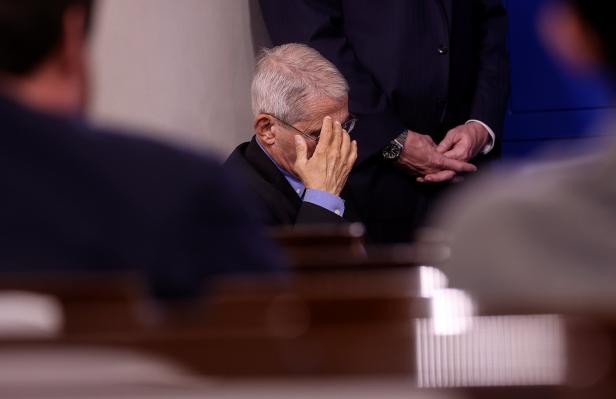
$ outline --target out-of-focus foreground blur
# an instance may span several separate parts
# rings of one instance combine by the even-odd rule
[[[362,226],[354,225],[347,228],[283,230],[272,233],[292,260],[292,273],[287,281],[235,277],[221,280],[208,292],[207,299],[185,303],[154,302],[143,294],[139,278],[130,274],[70,276],[31,276],[2,280],[0,334],[0,384],[4,397],[196,397],[204,394],[219,397],[313,397],[526,398],[609,398],[614,394],[616,330],[611,315],[548,313],[540,311],[541,307],[481,314],[470,293],[449,286],[447,278],[435,265],[448,264],[451,254],[438,232],[428,230],[417,244],[383,248],[362,246]]]
[[[0,276],[0,398],[419,398],[487,398],[596,399],[616,397],[616,307],[601,298],[584,299],[594,290],[585,279],[559,277],[559,262],[542,271],[519,268],[517,273],[501,272],[497,265],[531,264],[531,252],[507,251],[512,236],[516,244],[524,243],[527,232],[505,236],[495,247],[481,235],[463,257],[457,258],[455,234],[473,236],[474,230],[456,230],[465,223],[463,214],[456,226],[421,230],[411,244],[369,245],[362,224],[268,228],[267,233],[288,260],[289,272],[283,275],[245,276],[239,273],[208,282],[199,299],[164,300],[151,298],[140,274],[135,271],[9,274]],[[201,152],[210,150],[222,158],[253,134],[249,92],[255,53],[269,42],[256,0],[101,0],[94,28],[92,102],[88,111],[97,123],[134,126],[152,137]],[[531,171],[547,159],[543,151],[554,144],[595,151],[607,136],[594,126],[612,111],[604,77],[578,78],[552,60],[540,42],[536,21],[544,0],[504,0],[509,14],[509,47],[511,62],[511,92],[502,146],[504,162],[499,167]],[[521,215],[540,221],[530,230],[541,231],[550,202]],[[444,206],[440,221],[454,219],[458,203]],[[537,268],[562,254],[547,246]],[[495,264],[494,270],[463,265],[478,258]],[[590,263],[579,268],[598,279],[615,273],[596,271]],[[581,222],[561,229],[584,236],[586,226]],[[494,226],[481,225],[481,234],[498,236]],[[558,151],[557,161],[572,153]],[[596,264],[616,263],[616,259],[604,259]],[[569,213],[561,219],[575,219],[579,214]],[[610,220],[602,213],[592,220]],[[504,187],[520,180],[501,181]],[[610,281],[596,284],[604,290]],[[471,208],[473,216],[483,211]]]

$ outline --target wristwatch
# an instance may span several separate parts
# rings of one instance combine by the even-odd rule
[[[390,160],[397,159],[400,155],[404,146],[408,133],[408,131],[404,131],[387,145],[382,149],[382,155],[385,159]]]

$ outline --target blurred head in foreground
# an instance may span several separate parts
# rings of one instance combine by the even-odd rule
[[[499,312],[516,311],[547,311],[614,312],[616,300],[614,285],[616,281],[616,180],[616,147],[613,143],[604,150],[589,155],[516,171],[503,172],[453,198],[442,210],[438,222],[443,230],[452,234],[452,263],[444,269],[453,286],[468,290],[478,301],[483,310]],[[616,53],[615,26],[602,2],[583,0],[562,0],[549,3],[539,20],[540,30],[547,45],[562,62],[580,72],[600,68],[606,69],[613,79],[616,75]],[[608,133],[613,137],[616,129],[613,125]]]
[[[32,107],[48,111],[64,113],[76,113],[83,109],[87,98],[87,39],[92,9],[92,0],[0,0],[0,91],[17,99]]]
[[[565,65],[573,68],[582,73],[587,70],[600,66],[606,68],[612,75],[616,74],[616,28],[610,15],[599,2],[583,0],[561,0],[552,2],[544,9],[539,21],[540,32],[548,48],[553,51],[556,57],[560,58]]]
[[[108,273],[119,270],[147,276],[152,293],[164,298],[180,298],[199,295],[204,282],[218,274],[266,272],[279,268],[276,253],[264,238],[233,181],[220,167],[218,160],[169,147],[163,144],[137,138],[152,134],[100,129],[92,126],[80,115],[86,102],[88,82],[87,41],[92,4],[84,0],[0,0],[0,179],[3,189],[0,201],[0,273],[43,274],[67,274],[71,276],[84,272]]]

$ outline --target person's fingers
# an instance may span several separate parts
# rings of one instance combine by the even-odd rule
[[[469,173],[477,171],[477,167],[467,162],[457,160],[448,158],[442,155],[436,160],[435,164],[439,169],[446,170],[450,170],[459,173]]]
[[[342,160],[339,165],[338,174],[337,181],[338,179],[338,192],[341,192],[346,184],[348,177],[357,158],[357,142],[353,140],[353,141],[347,144],[343,143],[344,146],[348,145],[348,150],[346,150],[346,158],[343,163]],[[349,136],[347,132],[343,130],[344,137],[346,136],[350,140]]]
[[[423,179],[425,183],[438,183],[448,181],[456,177],[456,172],[455,172],[451,170],[443,170],[438,172],[426,175]]]
[[[299,135],[295,135],[295,139],[296,157],[295,166],[302,166],[306,164],[307,160],[307,145],[303,137]]]
[[[338,176],[340,161],[341,153],[340,155],[341,132],[342,129],[339,121],[334,121],[331,136],[331,140],[330,145],[326,147],[326,160],[325,167],[326,165],[327,176],[336,177]]]
[[[348,174],[352,168],[357,158],[357,144],[355,140],[351,141],[349,147],[348,154],[344,163],[340,164],[343,165],[342,171],[348,175]]]
[[[440,142],[436,148],[436,151],[442,154],[450,150],[454,146],[457,141],[456,139],[456,135],[451,131],[449,131],[446,135],[444,139]]]
[[[350,135],[344,130],[342,130],[342,139],[340,148],[341,158],[341,163],[342,165],[346,165],[351,153],[351,142]]]
[[[357,142],[358,141],[354,140],[351,143],[351,147],[350,154],[347,161],[347,166],[349,171],[351,170],[356,161],[358,157],[358,149]]]
[[[454,159],[463,161],[467,161],[471,158],[472,150],[472,144],[468,137],[465,136],[461,136],[450,150],[444,153],[446,157]]]
[[[325,151],[325,150],[330,144],[332,137],[332,121],[331,117],[327,116],[323,119],[323,121],[319,140],[315,149],[315,153],[321,153]]]
[[[332,152],[339,155],[340,153],[342,141],[342,132],[343,130],[340,122],[336,120],[333,124],[333,131],[332,135],[331,148]]]
[[[468,152],[467,149],[460,145],[456,145],[452,149],[448,151],[443,154],[445,157],[453,159],[458,160],[466,161]]]

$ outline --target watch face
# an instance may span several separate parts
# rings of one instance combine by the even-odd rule
[[[382,150],[382,154],[385,159],[395,159],[399,157],[401,150],[400,146],[399,146],[394,143],[390,143]]]

